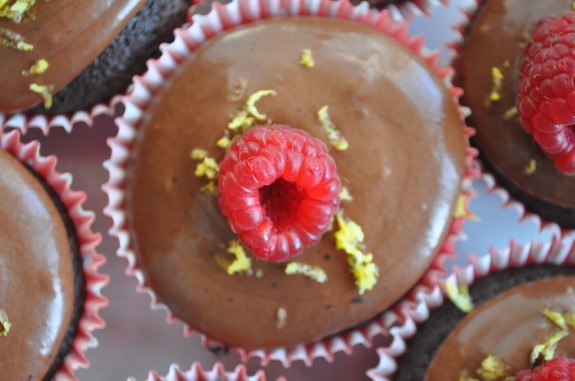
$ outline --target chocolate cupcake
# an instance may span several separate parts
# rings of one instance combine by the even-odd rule
[[[0,18],[0,60],[3,64],[0,70],[0,77],[4,78],[3,85],[0,90],[0,125],[19,126],[22,122],[15,113],[24,111],[27,116],[68,114],[74,118],[74,113],[99,105],[108,104],[114,96],[123,92],[130,83],[133,76],[144,71],[146,59],[159,55],[159,44],[173,39],[173,29],[185,23],[189,2],[185,0],[124,1],[79,3],[67,0],[55,2],[28,2],[24,10],[12,11],[16,6],[12,0],[4,4]],[[43,125],[50,123],[50,119],[38,118],[33,122]],[[72,122],[60,116],[57,124],[66,124]],[[77,120],[86,119],[82,116],[76,116]]]
[[[387,12],[374,13],[365,5],[354,7],[348,2],[281,3],[266,0],[217,3],[207,16],[195,16],[191,28],[176,31],[176,40],[135,84],[133,92],[124,99],[126,114],[118,119],[119,135],[111,141],[112,157],[107,164],[111,177],[106,187],[111,202],[106,211],[114,220],[113,234],[122,239],[119,255],[129,258],[129,272],[135,274],[155,300],[191,328],[206,334],[209,345],[226,345],[248,356],[279,360],[288,365],[295,358],[310,362],[317,356],[331,357],[335,351],[349,351],[354,344],[370,345],[372,337],[382,332],[379,321],[366,322],[394,303],[413,286],[440,253],[450,255],[450,246],[466,217],[466,193],[461,184],[473,175],[467,136],[454,96],[458,91],[443,84],[449,72],[439,68],[433,59],[421,57],[418,39],[406,35],[405,26],[392,23]],[[244,150],[256,151],[268,141],[263,154],[273,156],[273,172],[253,172],[254,164],[235,163],[245,159]],[[250,256],[270,244],[302,255],[284,262],[263,261]],[[253,127],[240,137],[233,126],[245,127],[245,123],[295,126],[297,138],[283,136],[288,127]],[[244,191],[271,173],[278,178],[260,193],[245,198]],[[323,164],[305,172],[294,157],[304,157],[301,162],[319,161]],[[323,214],[334,205],[337,211],[333,220]],[[262,217],[260,200],[273,211]],[[313,228],[332,225],[330,232],[317,233]],[[249,170],[233,169],[236,178],[226,176],[235,164]],[[307,245],[312,235],[319,235],[317,245]],[[246,232],[255,219],[258,228]],[[248,209],[234,207],[248,201]],[[263,164],[272,159],[253,159]],[[215,183],[218,167],[221,182]],[[341,183],[348,192],[338,192]],[[313,181],[316,171],[323,174]]]
[[[379,349],[380,365],[367,373],[375,380],[458,380],[460,376],[475,377],[478,369],[488,370],[483,360],[490,358],[499,365],[500,377],[513,376],[537,363],[540,358],[532,354],[535,346],[544,345],[559,329],[547,311],[553,311],[560,314],[573,314],[574,305],[575,268],[573,264],[572,243],[565,241],[556,241],[552,245],[524,247],[514,245],[507,251],[493,251],[491,255],[477,259],[472,257],[473,264],[457,272],[457,277],[451,276],[446,280],[437,280],[441,285],[431,293],[429,288],[421,288],[417,296],[403,302],[396,312],[388,315],[394,340],[390,347]],[[447,289],[458,289],[458,284],[470,284],[469,293],[475,306],[468,314],[447,299]],[[559,357],[572,355],[575,344],[575,335],[570,334],[558,342],[554,355]]]
[[[527,39],[538,21],[550,16],[556,16],[571,10],[572,2],[567,0],[555,0],[543,2],[530,2],[527,7],[524,1],[504,0],[479,1],[477,9],[472,15],[470,24],[463,33],[464,39],[455,62],[456,74],[454,82],[464,89],[462,103],[471,108],[471,115],[467,122],[477,130],[473,142],[480,149],[480,157],[487,171],[495,176],[497,182],[507,190],[511,196],[524,204],[529,212],[537,214],[545,220],[557,223],[566,228],[575,228],[575,198],[571,190],[575,185],[575,177],[563,174],[554,165],[553,161],[544,153],[531,134],[526,133],[521,124],[516,102],[519,91],[519,80],[526,75],[520,75],[520,67]]]
[[[161,376],[155,371],[151,371],[146,381],[168,381],[172,380],[187,381],[195,381],[214,380],[216,379],[220,381],[265,381],[266,377],[264,371],[259,371],[252,376],[248,375],[246,368],[242,365],[238,365],[233,371],[226,371],[222,363],[216,363],[211,370],[204,370],[199,362],[194,362],[189,370],[185,371],[180,370],[176,365],[171,365],[169,372],[166,376]],[[133,378],[129,378],[129,381],[137,381]]]
[[[0,131],[0,201],[4,228],[0,229],[0,239],[3,248],[0,257],[1,278],[0,285],[0,354],[7,359],[2,368],[2,378],[13,380],[75,379],[74,370],[88,365],[84,352],[97,344],[91,332],[105,325],[98,314],[99,309],[107,304],[107,300],[99,292],[108,280],[96,270],[104,263],[103,257],[96,253],[95,248],[101,238],[90,229],[93,215],[82,210],[84,194],[69,190],[70,177],[55,172],[56,159],[52,157],[44,158],[38,155],[39,147],[38,143],[20,144],[18,131],[6,133]]]

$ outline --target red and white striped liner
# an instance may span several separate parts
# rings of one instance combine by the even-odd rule
[[[533,240],[527,244],[521,245],[511,241],[510,246],[504,250],[491,249],[487,256],[470,256],[469,263],[466,267],[456,267],[453,273],[446,277],[434,270],[428,272],[421,283],[395,309],[384,314],[387,326],[393,338],[391,346],[377,349],[380,360],[375,368],[368,370],[367,374],[372,380],[381,381],[388,381],[392,379],[397,366],[397,360],[407,349],[406,342],[417,333],[417,326],[427,320],[431,311],[441,305],[447,298],[445,288],[446,283],[470,285],[476,280],[492,273],[506,269],[539,264],[568,265],[575,265],[575,236],[563,237],[553,236],[552,240],[544,243]]]
[[[211,370],[204,370],[199,362],[194,362],[189,370],[185,371],[180,370],[177,365],[173,364],[170,368],[168,374],[165,376],[161,376],[155,371],[151,371],[145,381],[266,381],[266,374],[261,370],[252,376],[249,376],[244,365],[239,365],[231,372],[226,371],[222,363],[216,363]],[[135,378],[130,377],[127,381],[136,381]],[[281,378],[276,381],[286,380]]]
[[[383,6],[379,6],[378,8],[387,10],[394,21],[399,22],[408,22],[418,16],[424,15],[429,16],[432,8],[439,5],[447,6],[449,4],[449,0],[406,0],[404,1],[400,1],[394,4],[391,3]],[[191,0],[192,5],[202,5],[208,2],[215,1],[223,1],[221,0]],[[192,12],[189,15],[189,19],[191,19]],[[222,2],[227,2],[226,0]]]
[[[57,158],[53,156],[44,157],[39,154],[40,145],[36,141],[25,144],[20,141],[20,132],[16,130],[6,132],[0,129],[0,149],[8,152],[31,168],[58,196],[66,210],[69,217],[75,228],[79,245],[78,249],[83,261],[83,268],[85,280],[86,294],[82,315],[78,324],[78,331],[72,343],[72,348],[65,358],[61,367],[55,375],[54,380],[59,381],[78,380],[74,373],[76,369],[88,367],[89,362],[85,355],[87,349],[97,347],[97,341],[93,335],[93,331],[103,328],[105,324],[104,320],[99,316],[99,310],[109,302],[101,293],[101,289],[108,283],[108,276],[98,273],[98,268],[105,263],[105,258],[95,250],[101,239],[100,235],[93,232],[91,226],[94,219],[94,213],[83,210],[83,204],[86,198],[86,193],[71,190],[70,185],[72,181],[71,175],[67,173],[62,174],[56,171]]]
[[[120,100],[118,95],[107,104],[100,104],[93,106],[89,111],[78,111],[70,115],[56,115],[52,116],[44,115],[30,115],[23,113],[7,114],[0,112],[0,129],[15,128],[21,130],[24,134],[31,128],[39,128],[46,136],[51,128],[58,127],[64,128],[67,132],[71,132],[74,125],[80,123],[85,124],[92,127],[95,119],[101,116],[113,117],[115,113],[115,109]]]
[[[161,45],[162,55],[157,59],[148,61],[148,71],[142,76],[135,76],[131,92],[122,99],[125,106],[125,115],[116,119],[119,130],[117,135],[108,141],[112,151],[111,158],[104,163],[110,174],[109,181],[103,187],[108,195],[109,203],[103,212],[113,219],[113,226],[109,233],[119,239],[118,255],[128,260],[127,275],[135,276],[139,281],[138,292],[150,294],[152,308],[167,310],[167,321],[179,321],[157,298],[154,292],[146,285],[143,273],[137,263],[126,220],[125,201],[126,172],[128,168],[129,154],[140,124],[155,96],[164,86],[182,62],[192,55],[196,48],[215,35],[239,25],[265,19],[281,17],[308,16],[332,17],[354,21],[367,25],[391,36],[422,57],[446,84],[455,100],[461,95],[461,90],[451,85],[451,69],[439,66],[437,52],[429,52],[423,46],[423,36],[411,36],[406,32],[407,24],[394,22],[389,12],[370,11],[367,2],[354,7],[349,1],[315,0],[239,0],[224,5],[218,2],[213,3],[211,11],[206,15],[193,14],[191,26],[175,31],[175,42]],[[232,348],[241,355],[243,362],[257,356],[265,366],[272,360],[280,361],[286,368],[297,359],[310,366],[315,358],[321,357],[331,362],[336,352],[352,353],[352,347],[360,344],[371,348],[373,338],[386,332],[383,319],[379,317],[367,324],[313,343],[301,344],[291,348],[281,348],[249,351],[239,348]],[[445,258],[455,256],[451,248],[461,232],[463,223],[468,217],[454,218],[448,237],[432,267],[442,270]],[[477,152],[467,145],[466,172],[462,193],[469,199],[472,194],[471,181],[477,174],[473,160]],[[197,332],[185,324],[184,333],[187,337]],[[473,135],[473,130],[465,126],[466,137]],[[204,345],[217,344],[204,336]],[[461,116],[463,122],[467,110],[462,107]]]

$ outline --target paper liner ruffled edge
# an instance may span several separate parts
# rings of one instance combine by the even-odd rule
[[[101,239],[100,234],[93,232],[91,226],[94,219],[94,214],[83,209],[86,196],[85,192],[73,191],[70,187],[73,177],[67,173],[62,174],[56,171],[57,158],[53,156],[44,157],[40,155],[40,144],[36,141],[25,144],[20,141],[20,131],[16,130],[8,132],[0,130],[0,148],[8,152],[31,168],[36,174],[40,176],[59,198],[75,228],[78,240],[78,249],[83,261],[83,268],[85,280],[86,296],[84,303],[83,312],[78,323],[78,331],[72,342],[72,347],[54,378],[55,381],[76,380],[75,370],[89,367],[89,362],[85,355],[87,349],[97,347],[97,341],[93,335],[94,330],[104,328],[105,322],[99,315],[99,310],[108,304],[107,298],[101,295],[101,290],[108,282],[108,276],[98,273],[98,268],[104,264],[105,257],[95,250]]]
[[[382,10],[387,10],[392,18],[395,22],[409,22],[415,18],[422,15],[429,16],[433,7],[441,5],[446,6],[449,4],[449,0],[406,0],[397,4],[378,5],[380,6],[374,5],[372,8]],[[206,4],[209,0],[191,0],[192,5],[196,5],[201,6]],[[190,20],[194,12],[189,12],[188,19]]]
[[[427,273],[423,281],[392,311],[385,313],[386,324],[393,339],[390,347],[378,348],[379,362],[377,366],[367,371],[368,376],[374,381],[390,381],[397,368],[397,359],[405,352],[407,347],[406,342],[416,334],[418,325],[427,320],[431,311],[441,305],[446,299],[445,285],[449,283],[470,285],[476,280],[497,271],[534,264],[575,265],[575,241],[572,237],[560,237],[554,236],[550,241],[543,243],[533,240],[523,245],[511,240],[509,247],[504,249],[497,249],[491,248],[487,256],[470,256],[468,264],[464,267],[455,267],[452,274],[445,276],[433,270]]]
[[[366,2],[355,7],[347,1],[315,0],[243,0],[227,4],[215,3],[207,15],[194,15],[192,24],[183,29],[176,29],[174,43],[161,45],[162,56],[157,59],[148,61],[148,71],[142,76],[135,76],[132,91],[122,98],[125,108],[124,116],[117,118],[118,134],[107,141],[111,149],[111,157],[103,164],[111,176],[103,188],[110,200],[103,212],[114,220],[109,233],[120,241],[117,255],[128,260],[127,275],[136,277],[138,281],[138,292],[150,294],[152,309],[166,310],[168,322],[180,321],[165,306],[159,302],[154,292],[146,285],[144,275],[138,267],[131,243],[124,210],[126,175],[130,149],[138,128],[138,124],[154,96],[183,61],[200,45],[206,40],[226,29],[242,24],[273,17],[318,15],[351,20],[365,24],[393,37],[423,58],[445,83],[456,103],[461,94],[461,90],[451,85],[452,69],[441,67],[438,62],[438,52],[427,51],[423,46],[423,36],[410,36],[407,32],[407,23],[396,23],[387,11],[378,12],[370,10]],[[248,351],[238,348],[231,349],[238,352],[244,362],[253,357],[259,357],[263,366],[273,360],[279,361],[286,367],[298,359],[310,366],[315,358],[322,357],[331,362],[337,352],[351,353],[353,346],[360,344],[370,348],[373,337],[386,333],[382,318],[374,318],[371,323],[361,328],[352,329],[316,342],[298,345],[292,348],[282,348]],[[474,131],[463,123],[468,110],[461,108],[461,119],[467,142],[465,179],[462,189],[466,213],[454,219],[446,239],[431,267],[443,272],[443,264],[446,258],[455,256],[451,247],[462,230],[463,222],[471,215],[468,209],[468,201],[474,194],[470,180],[478,175],[473,161],[477,152],[467,144]],[[216,347],[221,345],[202,334],[204,345]],[[197,331],[182,322],[184,326],[184,335],[189,336]]]
[[[25,133],[32,128],[40,129],[46,136],[51,128],[59,127],[68,132],[72,131],[74,125],[81,123],[85,124],[91,127],[94,125],[94,120],[101,116],[107,116],[112,118],[115,114],[116,107],[120,104],[120,96],[115,96],[106,104],[98,104],[85,111],[77,111],[70,115],[53,115],[53,116],[41,114],[35,115],[29,115],[25,113],[16,113],[8,114],[0,112],[0,129],[13,128],[18,129]]]
[[[223,364],[218,362],[214,364],[213,368],[209,370],[204,370],[199,362],[194,362],[189,370],[185,371],[180,370],[177,364],[172,364],[167,375],[161,376],[155,371],[150,371],[145,381],[207,381],[211,380],[226,381],[266,381],[266,375],[262,369],[250,377],[245,366],[241,365],[236,366],[233,371],[226,371]],[[129,377],[127,381],[136,381],[134,377]],[[285,380],[284,378],[279,378],[278,381]]]
[[[529,211],[522,202],[514,198],[503,185],[498,182],[492,173],[486,170],[478,157],[476,165],[479,172],[479,178],[487,187],[485,192],[496,194],[503,201],[502,208],[510,208],[519,212],[519,221],[531,220],[537,226],[539,231],[551,229],[558,232],[559,236],[565,236],[575,233],[575,229],[565,228],[554,222],[543,218],[534,212]],[[448,49],[454,54],[450,66],[455,73],[458,58],[461,52],[466,34],[475,14],[479,8],[486,0],[473,0],[473,2],[464,8],[460,8],[461,15],[465,18],[463,21],[452,28],[457,34],[455,41],[447,44]]]

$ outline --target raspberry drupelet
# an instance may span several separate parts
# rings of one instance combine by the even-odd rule
[[[244,245],[251,249],[254,255],[264,260],[282,261],[301,253],[302,249],[318,242],[325,231],[329,228],[339,204],[339,197],[341,182],[336,170],[336,166],[324,143],[303,131],[283,125],[255,127],[234,140],[221,163],[218,182],[220,208],[232,229]]]
[[[557,17],[543,19],[536,25],[524,51],[524,57],[521,63],[519,89],[517,100],[517,106],[520,116],[520,122],[526,132],[533,135],[534,139],[548,157],[552,159],[559,170],[568,175],[575,175],[575,84],[573,79],[575,75],[575,12],[571,11]]]
[[[520,372],[515,379],[515,381],[575,381],[575,360],[566,358],[555,358],[533,369]]]

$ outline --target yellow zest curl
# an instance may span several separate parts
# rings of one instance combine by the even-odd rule
[[[26,42],[23,36],[15,32],[5,28],[0,28],[0,45],[21,51],[30,51],[35,47],[31,44]]]
[[[356,279],[356,286],[358,287],[360,296],[373,288],[377,282],[379,275],[379,269],[373,261],[373,257],[372,253],[364,253],[362,250],[364,246],[364,234],[362,228],[352,220],[344,218],[343,214],[340,209],[336,215],[336,219],[338,223],[339,228],[334,234],[336,244],[336,248],[342,250],[348,254],[348,263],[351,268],[350,270]]]
[[[8,318],[8,317],[4,311],[0,310],[0,336],[2,336],[6,337],[10,331],[12,325]]]
[[[522,173],[529,175],[533,174],[536,170],[537,166],[537,162],[533,159],[530,159],[528,165],[523,168]]]
[[[312,68],[315,66],[315,62],[312,55],[312,51],[309,49],[303,49],[300,56],[300,62],[299,60],[300,65],[305,67],[308,68]]]
[[[451,302],[459,309],[463,312],[468,313],[473,310],[474,306],[472,300],[470,296],[468,287],[464,284],[457,286],[454,278],[451,278],[446,281],[445,286],[445,290],[448,297]]]
[[[313,266],[311,265],[298,262],[292,262],[287,265],[285,269],[285,273],[289,275],[296,274],[300,274],[306,276],[315,281],[324,284],[327,280],[327,275],[323,269],[317,266]]]
[[[259,112],[255,105],[260,99],[266,96],[275,96],[276,92],[272,90],[259,90],[250,96],[246,102],[246,111],[257,120],[264,121],[268,118],[266,115]]]
[[[342,186],[339,195],[339,197],[341,201],[353,201],[353,197],[349,191],[348,187]]]
[[[34,83],[30,85],[29,89],[33,92],[38,94],[41,95],[44,101],[44,107],[47,109],[51,108],[53,103],[53,100],[51,92],[53,91],[54,85],[41,85]]]
[[[481,363],[481,367],[477,370],[477,374],[480,376],[483,381],[495,381],[505,376],[509,368],[502,360],[497,357],[492,355],[488,355]]]
[[[235,259],[232,261],[227,260],[220,257],[216,255],[216,261],[229,275],[233,275],[237,273],[251,273],[251,259],[247,255],[244,248],[240,245],[238,241],[234,240],[230,242],[227,252],[234,255]]]
[[[502,72],[500,68],[496,67],[492,67],[491,71],[492,81],[492,89],[489,95],[489,101],[493,103],[500,101],[501,97],[500,91],[502,86],[504,77]]]
[[[33,75],[43,74],[49,67],[49,62],[45,59],[38,59],[30,68],[30,69],[22,71],[22,75],[26,76]]]
[[[334,124],[331,120],[329,116],[329,107],[326,105],[319,110],[317,114],[318,118],[321,123],[323,128],[327,135],[329,143],[338,150],[342,151],[348,149],[349,145],[347,141],[336,128]]]

